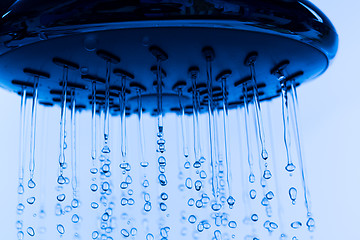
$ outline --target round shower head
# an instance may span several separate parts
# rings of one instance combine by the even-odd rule
[[[132,113],[137,107],[137,86],[141,86],[145,110],[156,114],[157,88],[157,69],[161,68],[161,75],[164,112],[176,110],[179,89],[185,106],[192,104],[191,69],[195,67],[199,70],[196,77],[199,87],[206,83],[207,73],[206,69],[210,63],[215,78],[221,79],[226,78],[227,95],[230,108],[242,103],[243,90],[241,87],[245,82],[252,86],[250,65],[254,65],[254,74],[261,101],[279,96],[281,80],[293,80],[300,84],[323,73],[336,53],[338,39],[335,29],[325,15],[308,1],[283,0],[271,1],[262,0],[212,1],[163,1],[156,3],[145,1],[89,1],[85,4],[81,1],[54,1],[50,3],[38,0],[36,4],[32,1],[16,1],[7,11],[3,11],[0,32],[0,40],[3,44],[0,48],[0,67],[1,77],[0,86],[11,91],[20,92],[23,87],[33,88],[34,77],[40,77],[39,86],[39,102],[55,104],[60,102],[61,89],[64,82],[63,69],[67,68],[69,72],[67,90],[75,89],[77,105],[83,108],[91,108],[91,85],[95,80],[97,87],[97,100],[100,105],[105,97],[106,70],[111,71],[109,75],[110,95],[112,114],[116,114],[120,108],[119,94],[124,90],[127,100],[127,112]],[[222,99],[221,81],[214,81],[213,87],[214,101]],[[204,87],[201,99],[202,104],[206,104],[208,92]],[[185,83],[180,89],[175,87],[179,83]]]

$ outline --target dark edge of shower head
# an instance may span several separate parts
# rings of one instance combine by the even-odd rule
[[[42,71],[32,69],[28,68],[24,68],[23,71],[26,75],[28,75],[32,77],[46,78],[50,78],[50,74]]]
[[[190,77],[195,78],[193,77],[198,78],[200,70],[198,66],[192,66],[188,69],[188,73]]]
[[[155,57],[157,61],[166,61],[168,58],[168,56],[166,52],[159,47],[154,45],[153,45],[149,47],[149,50],[151,54]]]
[[[283,72],[285,69],[290,63],[290,61],[288,60],[284,60],[274,66],[271,70],[270,73],[273,75],[283,74]]]
[[[245,66],[249,66],[255,63],[258,57],[258,52],[254,51],[252,52],[250,52],[245,59],[244,64]]]
[[[157,66],[155,65],[153,65],[150,69],[153,74],[156,75],[157,73]],[[165,78],[167,77],[167,75],[166,71],[162,68],[161,69],[162,77]]]
[[[63,91],[59,89],[51,89],[50,92],[51,95],[57,95],[61,96],[63,93]],[[69,90],[67,91],[66,92],[66,93],[68,96],[71,95],[71,91]]]
[[[76,89],[87,90],[87,87],[83,84],[71,82],[67,82],[67,87],[71,89],[72,88]],[[64,83],[62,80],[60,83],[59,81],[59,86],[61,86],[61,88],[64,84]]]
[[[207,46],[203,48],[202,51],[203,57],[207,60],[205,61],[210,61],[210,62],[214,61],[215,57],[215,52],[213,48],[209,46]]]
[[[112,85],[108,88],[113,91],[122,92],[122,87],[116,85]],[[127,94],[131,94],[131,90],[127,88],[125,88],[125,93]]]
[[[187,85],[186,81],[185,81],[179,80],[181,81],[178,81],[173,85],[172,90],[176,92],[182,91],[186,86]]]
[[[99,83],[103,83],[104,84],[106,82],[105,79],[102,78],[97,76],[91,75],[81,75],[81,79],[91,81],[91,82],[94,81]]]
[[[66,60],[62,59],[58,57],[54,57],[52,61],[53,61],[53,63],[61,67],[67,67],[69,69],[74,70],[78,70],[80,68],[79,64]]]
[[[12,80],[11,83],[15,85],[17,85],[23,87],[33,87],[34,85],[33,83],[20,80]]]
[[[114,75],[130,80],[134,80],[135,78],[135,76],[133,74],[126,71],[122,69],[117,68],[113,70]]]
[[[224,70],[217,75],[215,79],[217,80],[215,81],[221,81],[222,79],[226,79],[230,77],[232,73],[233,72],[229,69],[225,69],[227,70]]]
[[[40,104],[46,107],[50,107],[54,106],[54,103],[49,102],[45,101],[39,101],[39,105]]]
[[[251,76],[247,76],[237,81],[235,81],[234,86],[237,87],[252,80]]]
[[[301,71],[294,72],[296,73],[290,74],[287,78],[286,76],[286,81],[294,80],[299,77],[305,74],[304,73],[304,72],[300,70]],[[296,86],[300,85],[300,83],[296,83],[299,84]]]
[[[113,64],[118,64],[120,62],[120,58],[117,56],[105,50],[104,50],[101,49],[96,51],[96,55],[108,62],[109,62]]]
[[[205,83],[201,82],[196,84],[196,88],[199,92],[200,91],[204,89],[207,89],[207,84]],[[188,90],[189,93],[193,91],[192,87],[191,86]]]
[[[136,89],[135,90],[137,91],[146,92],[146,90],[147,90],[145,86],[137,82],[132,82],[129,84],[130,88]]]

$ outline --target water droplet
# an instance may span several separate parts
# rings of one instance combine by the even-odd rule
[[[71,202],[71,206],[74,208],[77,208],[79,205],[79,201],[78,200],[74,198]]]
[[[207,176],[206,172],[203,170],[201,171],[200,172],[200,177],[201,179],[205,179]]]
[[[268,158],[268,154],[266,150],[264,149],[261,154],[261,155],[264,160],[267,160]]]
[[[64,229],[63,225],[59,224],[57,226],[57,230],[60,234],[64,234],[65,232],[65,227]]]
[[[202,186],[202,182],[199,180],[197,180],[194,185],[196,190],[196,191],[200,191]]]
[[[188,205],[191,206],[193,206],[195,202],[193,198],[190,198],[188,201]]]
[[[22,229],[23,225],[22,221],[18,220],[16,223],[16,228],[19,229],[17,230]]]
[[[124,237],[129,237],[130,236],[129,232],[125,229],[123,229],[122,228],[121,233]]]
[[[158,179],[161,186],[166,186],[167,184],[167,180],[165,175],[163,174],[159,174]]]
[[[131,228],[130,233],[133,237],[134,236],[137,234],[137,228]]]
[[[127,189],[128,185],[128,183],[124,182],[123,181],[120,185],[120,188],[123,189]]]
[[[154,238],[153,234],[149,233],[146,235],[146,240],[154,240]]]
[[[27,228],[27,232],[30,236],[34,236],[35,234],[35,232],[33,228],[32,227],[29,227]]]
[[[24,192],[24,188],[23,184],[19,184],[18,189],[18,194],[23,194]]]
[[[35,197],[29,197],[27,200],[28,205],[29,204],[33,204],[35,201]]]
[[[143,161],[140,163],[141,167],[147,167],[149,164],[149,162],[145,161]]]
[[[102,216],[101,219],[104,221],[108,221],[109,219],[109,215],[106,211]]]
[[[269,204],[269,200],[265,197],[264,197],[261,202],[262,205],[264,206],[268,206]]]
[[[168,195],[164,192],[162,193],[161,194],[161,199],[165,201],[166,200],[168,199]]]
[[[99,204],[95,202],[93,202],[92,201],[91,206],[93,209],[97,209],[99,206]]]
[[[256,214],[252,214],[251,219],[251,220],[255,222],[258,221],[258,215]]]
[[[97,184],[91,184],[90,188],[93,192],[97,191],[98,187]]]
[[[200,232],[201,232],[204,230],[204,226],[201,221],[197,226],[197,230]]]
[[[249,176],[249,181],[250,183],[254,183],[255,181],[255,176],[252,172]]]
[[[121,201],[121,205],[123,205],[123,206],[127,205],[128,201],[128,199],[124,198],[122,198]]]
[[[34,181],[32,180],[34,179],[30,179],[28,182],[28,187],[31,189],[33,189],[36,185]]]
[[[161,155],[158,159],[159,166],[160,165],[166,166],[166,159],[162,156]]]
[[[256,197],[256,190],[253,189],[249,191],[251,192],[248,194],[250,194],[250,198],[253,199],[257,198]]]
[[[203,201],[201,200],[197,200],[195,204],[197,208],[199,208],[203,207]]]
[[[228,224],[229,227],[232,228],[236,228],[237,227],[237,223],[234,221],[230,221]]]
[[[66,196],[65,194],[60,194],[57,196],[57,200],[61,202],[65,200]]]
[[[273,176],[272,175],[270,171],[270,169],[269,171],[268,169],[264,171],[263,178],[268,180],[269,179]]]
[[[25,206],[21,203],[20,202],[17,206],[17,212],[20,216],[22,214],[25,208]]]
[[[195,161],[193,165],[194,168],[200,168],[201,166],[201,165],[200,161]]]
[[[220,230],[216,230],[215,232],[214,230],[214,234],[215,240],[221,240],[222,239],[222,235]]]
[[[127,184],[131,184],[132,183],[132,179],[130,175],[128,175],[125,180],[125,181]]]
[[[227,200],[227,202],[229,206],[230,209],[232,209],[235,203],[235,199],[231,196],[229,196]]]
[[[191,168],[189,167],[191,166],[189,161],[186,161],[184,164],[184,168],[187,169]]]
[[[71,219],[73,223],[78,223],[79,221],[80,220],[78,215],[76,214],[75,213],[72,217],[72,219]]]
[[[288,165],[284,168],[289,172],[293,172],[296,168],[294,164],[292,163],[291,163],[287,164]]]
[[[147,213],[148,212],[151,210],[151,203],[150,202],[146,202],[144,205],[144,209]]]
[[[18,231],[17,236],[18,240],[23,240],[24,239],[24,235],[23,231]]]
[[[62,176],[64,175],[59,175],[57,180],[58,184],[62,185],[66,183],[64,182],[66,182],[64,177]]]
[[[315,227],[315,220],[311,217],[307,220],[306,224],[308,228],[308,229],[310,232],[314,231]]]
[[[266,197],[268,200],[272,200],[274,197],[274,193],[272,191],[268,191],[270,192],[266,193]]]
[[[166,211],[167,209],[167,205],[164,203],[160,203],[160,210],[162,211]]]
[[[105,154],[110,153],[110,149],[108,145],[106,145],[102,148],[101,152]]]
[[[92,239],[97,239],[99,236],[99,232],[97,231],[93,231],[92,234]]]
[[[189,222],[193,224],[195,223],[197,219],[196,218],[194,215],[190,215],[188,219]]]
[[[110,184],[107,182],[103,182],[102,185],[102,190],[104,191],[108,191],[110,188]]]
[[[295,205],[297,196],[297,192],[296,188],[292,187],[289,189],[289,196],[292,201],[292,204]]]
[[[222,205],[219,203],[213,203],[212,206],[211,206],[214,211],[219,211],[221,209]]]
[[[105,164],[101,167],[101,171],[104,173],[106,173],[110,172],[110,164]]]
[[[302,225],[302,223],[298,221],[294,221],[296,222],[292,222],[291,225],[292,228],[297,229],[301,227]]]
[[[146,180],[144,180],[142,185],[144,186],[142,187],[146,187],[145,188],[149,186],[149,184],[148,180],[144,179]]]
[[[270,224],[269,224],[272,229],[277,229],[278,227],[278,225],[274,222],[270,222]]]
[[[193,188],[192,187],[192,179],[191,178],[187,178],[185,181],[185,186],[189,189]]]
[[[90,170],[91,174],[96,174],[98,171],[98,169],[96,168],[91,168]]]
[[[128,201],[128,205],[133,205],[135,202],[133,198],[129,198]]]

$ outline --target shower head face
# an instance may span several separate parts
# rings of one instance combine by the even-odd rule
[[[244,63],[249,53],[256,51],[257,55],[255,64],[257,83],[261,100],[271,99],[279,95],[280,84],[276,75],[272,74],[273,68],[285,60],[290,63],[283,70],[283,74],[289,79],[294,78],[296,82],[300,84],[321,74],[328,67],[328,59],[322,52],[315,48],[299,41],[271,34],[217,27],[213,27],[206,21],[163,21],[161,27],[153,27],[154,22],[146,22],[138,23],[140,28],[133,28],[101,31],[71,35],[42,41],[15,49],[0,56],[2,79],[1,86],[15,92],[19,92],[22,87],[16,80],[23,82],[25,86],[30,86],[33,81],[33,76],[26,75],[22,70],[27,68],[47,73],[51,77],[40,80],[39,99],[44,102],[58,103],[60,99],[63,68],[61,64],[54,64],[53,59],[63,59],[72,63],[78,67],[69,67],[69,88],[76,88],[77,102],[87,108],[91,107],[90,102],[91,76],[97,78],[97,88],[104,97],[107,58],[98,53],[103,51],[118,59],[111,64],[112,70],[110,82],[114,110],[119,107],[119,95],[122,77],[120,70],[126,71],[132,76],[125,81],[127,92],[128,106],[131,112],[137,107],[137,94],[129,85],[133,82],[142,84],[147,89],[142,93],[145,99],[144,108],[152,112],[156,107],[156,73],[153,68],[158,62],[149,49],[153,45],[159,46],[168,55],[168,59],[161,62],[163,74],[164,112],[168,112],[172,108],[176,107],[178,102],[178,92],[173,90],[173,86],[180,80],[186,83],[182,95],[184,105],[191,105],[191,81],[187,70],[192,66],[197,66],[199,70],[198,83],[206,83],[206,59],[201,50],[207,46],[211,46],[215,53],[212,63],[214,88],[221,87],[221,81],[214,81],[217,75],[228,68],[233,72],[227,76],[228,102],[233,106],[240,104],[243,95],[242,84],[246,82],[252,85],[249,66]],[[205,91],[201,98],[205,105],[207,96]],[[217,94],[221,101],[221,88]]]
[[[78,86],[77,99],[85,108],[89,108],[90,81],[88,75],[97,78],[99,94],[105,91],[106,57],[94,53],[103,51],[113,56],[112,68],[119,68],[132,74],[135,78],[126,80],[127,96],[130,112],[136,104],[136,91],[131,91],[129,84],[133,81],[146,87],[147,91],[142,93],[147,100],[145,108],[149,111],[155,110],[156,94],[156,87],[153,83],[156,77],[151,67],[157,66],[154,52],[149,51],[152,45],[160,47],[167,57],[160,65],[167,74],[163,79],[164,103],[164,112],[170,111],[178,101],[178,93],[171,90],[175,83],[181,80],[190,84],[187,70],[192,66],[200,67],[198,82],[206,82],[206,60],[201,51],[206,46],[213,47],[215,54],[212,63],[213,74],[217,74],[228,68],[233,71],[227,80],[228,101],[234,106],[241,103],[242,85],[250,76],[249,66],[244,65],[244,61],[249,53],[254,52],[258,54],[255,65],[257,82],[259,86],[260,100],[270,99],[279,95],[278,75],[271,74],[275,66],[284,61],[289,61],[288,66],[281,72],[288,78],[294,78],[298,85],[317,76],[326,70],[337,49],[337,34],[331,23],[323,13],[308,1],[275,1],[257,0],[219,1],[215,3],[211,1],[163,1],[159,3],[105,1],[93,0],[84,5],[81,1],[54,1],[50,3],[40,0],[35,3],[27,1],[17,1],[3,12],[0,40],[4,43],[0,50],[0,57],[2,77],[1,87],[17,92],[21,91],[21,86],[12,82],[21,81],[28,87],[33,80],[23,74],[23,68],[29,68],[50,74],[50,79],[40,81],[39,97],[42,102],[55,103],[59,101],[59,85],[62,81],[62,69],[53,63],[52,58],[60,58],[80,66],[79,70],[70,71],[70,82]],[[121,76],[111,73],[112,97],[113,108],[117,109],[119,105],[117,98]],[[191,104],[191,91],[183,91],[182,98],[186,105]],[[218,87],[222,84],[218,82],[213,87]],[[207,99],[202,99],[205,105]],[[70,12],[74,14],[64,14]]]

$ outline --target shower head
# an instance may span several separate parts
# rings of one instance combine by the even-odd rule
[[[31,87],[33,83],[33,75],[26,74],[26,69],[42,73],[39,85],[39,102],[57,104],[60,100],[63,66],[69,69],[68,89],[75,88],[78,105],[90,109],[91,95],[91,82],[96,80],[99,99],[104,98],[107,61],[111,63],[110,93],[112,114],[116,114],[120,104],[117,97],[121,91],[121,79],[126,78],[125,84],[128,114],[136,110],[137,96],[136,92],[130,85],[143,85],[144,109],[156,115],[156,65],[161,62],[164,104],[163,111],[167,112],[177,108],[178,93],[172,90],[178,81],[186,82],[181,96],[186,107],[191,105],[191,82],[188,69],[194,66],[199,68],[197,83],[206,83],[206,58],[202,50],[208,46],[213,52],[211,59],[212,73],[218,74],[227,69],[231,70],[226,82],[229,106],[234,107],[242,103],[243,92],[241,86],[246,82],[252,85],[251,74],[246,58],[253,52],[257,52],[251,56],[256,70],[257,83],[261,102],[279,96],[280,84],[278,77],[274,74],[275,68],[285,61],[289,62],[281,71],[286,80],[295,80],[298,85],[323,73],[336,53],[338,37],[334,28],[326,16],[308,1],[250,1],[246,0],[230,1],[163,1],[156,3],[145,1],[89,1],[85,4],[81,1],[53,1],[49,3],[40,0],[35,3],[31,1],[17,1],[3,12],[0,31],[0,40],[3,44],[0,48],[0,69],[2,76],[0,86],[11,91],[20,92],[22,87]],[[214,94],[222,82],[213,82]],[[205,104],[207,95],[203,93],[201,102]]]

